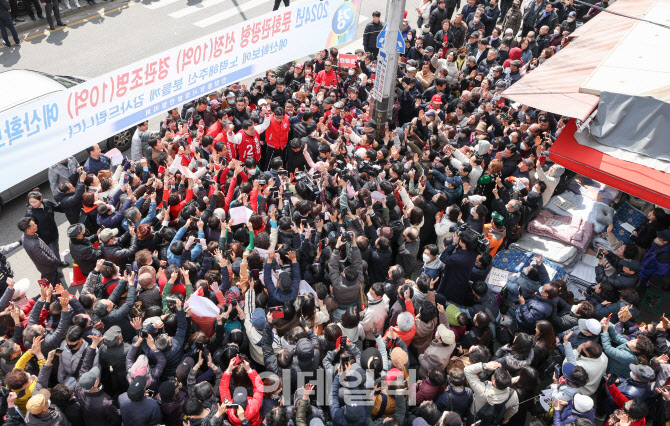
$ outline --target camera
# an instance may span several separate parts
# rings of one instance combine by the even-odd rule
[[[177,299],[172,297],[168,297],[164,300],[166,300],[166,304],[169,310],[172,311],[176,310],[176,305]]]
[[[348,243],[352,241],[352,236],[351,232],[349,232],[343,229],[341,229],[340,234],[341,232],[341,237],[343,242]]]
[[[140,333],[140,334],[143,339],[147,339],[149,334],[146,330],[142,330]]]
[[[295,175],[295,185],[302,184],[306,187],[308,191],[306,195],[309,200],[314,201],[318,199],[320,193],[320,189],[318,185],[313,181],[309,174],[302,172]]]
[[[597,256],[596,254],[597,259],[603,259],[604,257],[604,251],[603,253],[602,249],[598,249]]]
[[[264,179],[259,179],[259,185],[266,185],[267,183],[268,182]]]
[[[463,223],[463,224],[452,225],[450,228],[450,232],[455,233],[465,244],[467,250],[472,250],[482,254],[488,252],[490,243],[488,239],[483,235],[472,229],[467,224]]]

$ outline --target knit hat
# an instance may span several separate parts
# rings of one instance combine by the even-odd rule
[[[594,403],[591,397],[584,395],[578,392],[573,398],[573,404],[575,411],[581,413],[585,413],[589,411],[594,407]]]
[[[85,391],[90,391],[94,386],[96,381],[100,376],[100,369],[97,367],[92,367],[89,371],[81,375],[78,381],[81,388]]]
[[[252,326],[256,328],[258,330],[263,330],[267,321],[266,318],[266,314],[263,308],[257,308],[253,311],[251,321]]]
[[[455,334],[451,329],[447,327],[443,324],[440,324],[437,329],[437,332],[440,338],[444,344],[449,345],[454,344],[455,342]]]
[[[29,279],[25,278],[24,278],[14,283],[14,290],[13,299],[18,299],[25,295],[30,285],[30,283]]]
[[[504,226],[505,217],[495,211],[492,214],[492,224],[493,222],[496,226],[500,227]]]
[[[399,347],[397,347],[392,350],[391,355],[391,359],[394,366],[401,365],[399,366],[404,366],[407,364],[408,360],[408,353]]]
[[[132,401],[139,401],[143,398],[145,391],[146,384],[146,380],[145,376],[136,376],[133,380],[129,387],[127,392],[128,398]]]
[[[458,320],[458,317],[461,313],[460,309],[455,305],[453,304],[448,304],[445,309],[445,313],[447,317],[448,321],[449,324],[452,325],[456,326],[460,326],[460,324]]]
[[[441,426],[461,426],[463,423],[461,418],[458,413],[451,411],[453,412],[447,412],[445,415],[441,424]]]

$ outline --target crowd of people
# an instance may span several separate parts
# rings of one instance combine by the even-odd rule
[[[500,93],[568,43],[578,11],[570,3],[532,3],[522,14],[516,0],[499,10],[497,0],[478,5],[471,0],[455,16],[456,1],[427,0],[417,9],[419,32],[404,21],[403,32],[408,48],[398,68],[393,113],[377,136],[369,96],[378,53],[367,38],[354,68],[339,67],[336,48],[280,73],[272,69],[249,86],[236,84],[168,112],[156,130],[140,122],[133,137],[130,156],[117,165],[94,144],[83,167],[70,157],[48,169],[53,202],[36,190],[29,193],[26,214],[18,223],[22,239],[0,249],[0,347],[1,409],[7,425],[314,425],[593,425],[597,417],[610,426],[662,424],[670,406],[667,319],[639,325],[640,300],[649,286],[663,286],[670,269],[670,235],[667,212],[655,207],[633,235],[633,243],[621,243],[608,227],[611,250],[598,250],[597,283],[582,294],[569,293],[564,279],[551,279],[541,255],[499,289],[485,283],[495,256],[519,238],[553,195],[564,193],[576,174],[550,161],[546,155],[568,119],[508,101]],[[6,255],[22,246],[43,278],[33,284],[12,268]],[[60,257],[58,217],[65,214],[72,265]],[[381,14],[375,13],[368,31],[382,30]],[[66,282],[62,268],[73,266],[75,282]],[[39,286],[38,296],[26,295]]]

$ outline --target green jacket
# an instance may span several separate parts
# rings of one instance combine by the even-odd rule
[[[630,374],[629,364],[637,364],[637,358],[627,345],[628,341],[615,330],[614,325],[610,324],[608,331],[601,333],[601,338],[603,349],[609,360],[607,370],[607,374],[614,374],[620,378],[628,378]]]

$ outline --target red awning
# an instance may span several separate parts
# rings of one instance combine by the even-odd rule
[[[571,119],[553,145],[550,150],[550,159],[554,162],[583,175],[665,208],[670,208],[670,175],[660,171],[634,163],[618,159],[597,150],[579,144],[574,137],[577,127],[574,119]]]
[[[598,104],[599,95],[580,93],[581,86],[637,21],[609,13],[602,12],[574,32],[579,36],[567,46],[537,68],[527,74],[503,93],[504,96],[514,101],[542,110],[583,120],[591,114]],[[643,16],[655,0],[619,0],[609,5],[608,10],[634,16]]]

